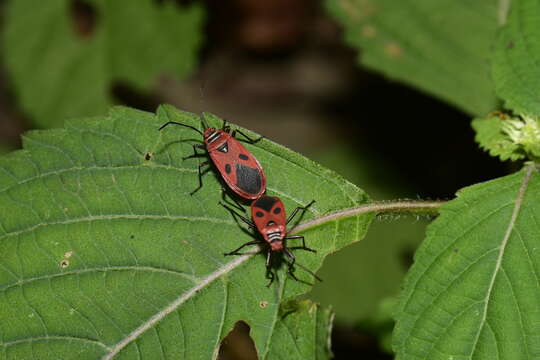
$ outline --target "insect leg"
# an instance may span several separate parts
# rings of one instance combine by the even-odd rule
[[[201,168],[207,165],[209,165],[209,161],[203,161],[205,162],[201,162],[198,166],[198,172],[199,186],[189,194],[192,195],[199,190],[203,186],[202,179],[203,174],[207,172],[210,168],[205,169],[203,173],[201,170]]]
[[[252,221],[238,213],[232,208],[226,204],[221,202],[220,201],[220,205],[221,205],[227,209],[232,215],[233,217],[237,217],[239,218],[251,228],[255,228],[255,224]]]
[[[247,246],[256,245],[256,244],[260,244],[262,242],[259,240],[255,240],[245,243],[236,249],[228,253],[224,253],[225,256],[238,255],[244,255],[240,253],[238,253],[238,251]]]
[[[301,249],[313,252],[317,253],[316,252],[316,250],[309,248],[305,245],[305,240],[304,236],[300,235],[289,235],[291,236],[287,236],[283,239],[302,239],[302,246],[292,247],[288,248],[291,249]]]
[[[231,134],[232,137],[235,137],[236,133],[237,133],[243,136],[246,140],[246,142],[251,143],[249,144],[254,144],[258,142],[262,139],[263,139],[263,136],[261,136],[257,139],[253,139],[248,136],[241,131],[236,129],[237,130],[233,130]]]
[[[232,205],[237,209],[245,213],[245,210],[243,206],[237,201],[235,197],[230,195],[228,196],[227,190],[223,184],[222,185],[222,201],[225,203]]]
[[[295,257],[290,250],[290,248],[284,247],[283,251],[285,255],[289,258],[290,262],[288,265],[289,265],[289,272],[294,279],[298,281],[299,281],[296,277],[292,272],[293,270],[294,272],[294,266],[296,265],[300,267],[313,276],[313,277],[322,282],[322,281],[323,280],[310,270],[304,266],[300,264],[296,264],[296,259]]]
[[[267,253],[266,266],[266,273],[265,277],[270,280],[268,284],[265,286],[269,287],[272,284],[275,279],[275,275],[271,268],[272,264],[271,257],[272,253],[273,252],[269,249]]]
[[[206,155],[206,153],[197,153],[196,149],[198,148],[199,149],[206,150],[206,149],[205,145],[199,144],[193,144],[193,154],[182,158],[182,160],[184,160],[197,157],[204,155]]]
[[[303,207],[299,207],[295,208],[289,217],[288,217],[286,222],[287,224],[297,215],[298,211],[302,210],[303,214],[315,201],[316,200],[312,200],[309,204]]]

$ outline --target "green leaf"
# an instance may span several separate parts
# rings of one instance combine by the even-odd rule
[[[503,129],[505,120],[497,116],[492,116],[485,118],[477,118],[472,121],[472,126],[476,133],[475,141],[479,143],[480,147],[489,152],[491,156],[499,156],[502,161],[509,160],[513,161],[524,158],[526,156],[520,150],[518,144],[511,141],[507,134],[504,133]]]
[[[540,3],[535,0],[513,1],[507,23],[499,32],[494,46],[493,73],[493,78],[497,93],[505,102],[506,107],[517,113],[540,117],[540,96],[538,92],[538,84],[540,80],[540,44],[537,40],[540,36],[540,29],[538,25],[538,19],[540,15]]]
[[[95,28],[88,39],[76,35],[70,13],[71,0],[50,0],[43,2],[28,0],[10,1],[7,8],[5,32],[3,38],[3,50],[7,67],[22,107],[40,127],[61,126],[65,118],[104,114],[114,100],[111,96],[113,82],[131,85],[142,91],[150,91],[158,75],[168,73],[182,79],[193,70],[201,40],[202,10],[200,6],[180,7],[168,1],[159,6],[153,0],[117,0],[113,1],[87,0],[96,10],[97,18]]]
[[[520,172],[503,178],[465,188],[458,193],[458,197],[442,207],[440,217],[429,226],[426,240],[416,254],[415,262],[408,275],[400,301],[394,338],[394,347],[399,359],[461,360],[468,359],[535,359],[540,357],[540,254],[538,243],[540,216],[540,175],[535,165],[529,164]]]
[[[281,308],[279,321],[277,321],[272,341],[277,345],[272,349],[268,355],[268,359],[300,360],[311,359],[315,359],[319,360],[332,358],[330,347],[330,339],[333,317],[333,313],[330,308],[321,309],[319,305],[308,300],[299,301],[293,300],[283,304]],[[289,349],[292,351],[283,351],[283,349]]]
[[[472,125],[477,134],[475,139],[479,144],[493,156],[498,156],[503,160],[515,160],[527,158],[534,159],[540,158],[540,121],[529,117],[517,118],[511,118],[504,116],[493,116],[486,118],[473,120]]]
[[[200,135],[185,127],[169,127],[160,132],[157,128],[167,121],[178,121],[198,127],[201,123],[196,115],[163,106],[156,115],[125,108],[114,108],[107,117],[67,121],[65,129],[29,132],[23,139],[24,149],[0,158],[0,328],[2,351],[6,358],[107,358],[118,352],[118,358],[170,358],[209,359],[216,355],[221,340],[239,320],[247,321],[261,360],[268,358],[270,353],[283,345],[273,341],[280,322],[279,309],[281,302],[307,291],[311,286],[287,277],[285,264],[279,268],[279,280],[266,288],[264,253],[229,258],[222,255],[253,238],[218,203],[221,198],[221,185],[213,172],[204,177],[204,187],[191,197],[190,193],[197,185],[197,159],[181,160],[191,153],[193,140],[200,140]],[[365,193],[336,174],[291,151],[268,140],[263,140],[254,145],[246,145],[262,164],[268,179],[268,193],[280,195],[289,213],[297,206],[318,200],[306,213],[303,222],[333,211],[368,203]],[[302,231],[308,245],[317,250],[317,254],[296,250],[297,262],[315,272],[326,255],[365,236],[372,215],[342,217],[309,226]],[[310,283],[314,278],[298,267],[295,275]],[[218,126],[222,120],[208,114],[211,125]]]
[[[499,1],[493,0],[446,0],[442,1],[422,0],[405,1],[383,0],[326,0],[327,9],[343,24],[347,43],[361,51],[359,58],[363,65],[383,73],[389,77],[411,85],[436,96],[472,114],[482,114],[492,110],[497,104],[489,74],[488,54],[496,31]]]

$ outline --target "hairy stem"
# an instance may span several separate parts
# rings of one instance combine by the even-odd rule
[[[405,201],[383,202],[376,202],[354,208],[344,210],[329,214],[309,221],[301,224],[290,230],[290,233],[294,232],[298,232],[308,228],[313,227],[331,220],[348,217],[356,215],[368,213],[385,214],[399,214],[422,215],[427,215],[434,216],[438,215],[438,209],[446,201],[421,201],[403,200]]]

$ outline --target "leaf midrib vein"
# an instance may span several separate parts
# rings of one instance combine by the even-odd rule
[[[475,338],[471,347],[471,352],[470,357],[472,358],[475,352],[481,333],[486,322],[487,314],[491,293],[493,289],[496,277],[502,264],[502,261],[507,244],[517,219],[525,193],[535,167],[534,165],[529,165],[522,182],[516,197],[515,204],[509,224],[502,240],[497,259],[486,293],[484,300],[484,307],[482,313],[482,318]]]
[[[182,294],[162,310],[151,317],[137,328],[118,342],[114,346],[110,347],[110,351],[102,357],[102,360],[107,360],[111,359],[119,353],[123,349],[138,338],[149,329],[159,322],[165,317],[174,311],[186,301],[195,296],[198,292],[226,274],[232,271],[250,258],[259,252],[253,252],[238,257],[234,260],[226,264],[203,279],[195,286],[188,291]]]

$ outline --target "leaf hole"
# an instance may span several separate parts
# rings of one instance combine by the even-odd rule
[[[226,337],[222,340],[219,353],[218,359],[258,359],[254,343],[249,334],[251,328],[243,321],[238,321]]]
[[[151,160],[154,155],[155,154],[151,152],[147,152],[149,153],[146,153],[144,159],[145,157],[146,162],[147,161]]]
[[[72,22],[72,26],[74,31],[77,36],[83,39],[87,39],[91,37],[95,31],[98,19],[98,14],[97,10],[95,6],[89,2],[84,0],[72,0],[70,4],[70,15]]]

